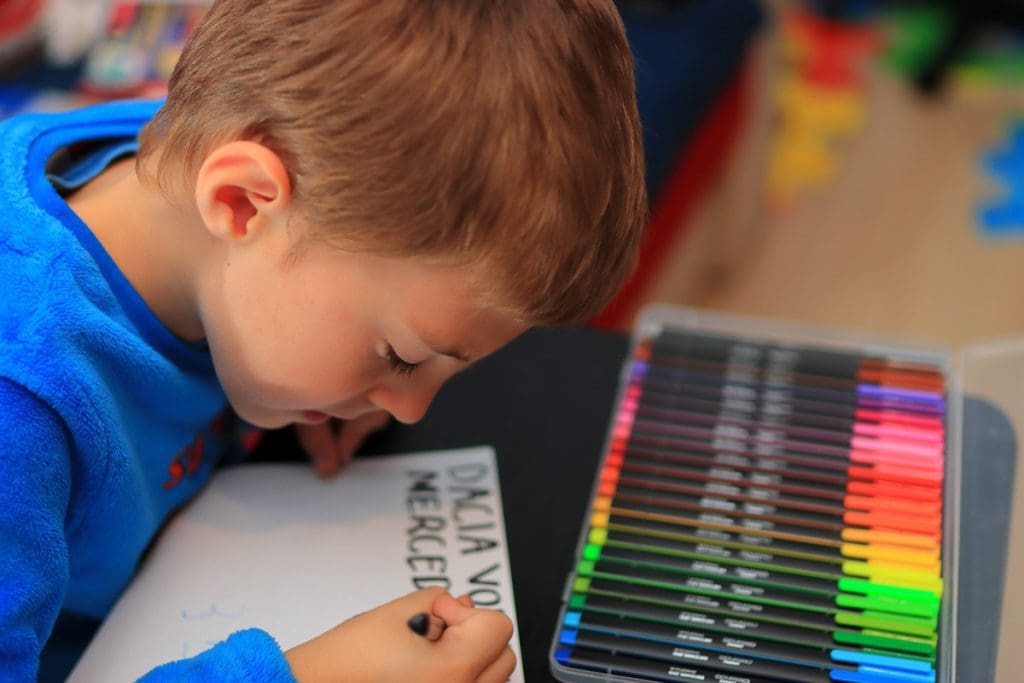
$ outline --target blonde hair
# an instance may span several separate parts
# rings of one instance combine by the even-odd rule
[[[631,58],[621,21],[611,0],[218,0],[184,49],[171,79],[167,101],[140,136],[140,167],[144,176],[163,187],[193,180],[207,153],[228,139],[256,139],[282,156],[303,214],[318,227],[312,237],[358,245],[378,254],[447,257],[482,264],[495,283],[496,295],[530,324],[552,325],[582,320],[595,314],[609,301],[633,267],[646,214],[642,152]]]

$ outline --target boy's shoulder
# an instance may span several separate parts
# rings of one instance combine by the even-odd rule
[[[80,143],[134,136],[160,104],[138,101],[95,106],[69,112],[23,114],[0,124],[0,283],[0,340],[0,376],[14,379],[43,364],[61,365],[59,348],[70,348],[68,337],[94,326],[119,308],[110,273],[106,272],[102,247],[55,190],[47,174],[47,165],[58,151]]]
[[[58,198],[50,185],[47,175],[52,161],[60,151],[119,138],[137,138],[139,131],[153,116],[162,104],[161,100],[128,100],[89,106],[61,112],[32,112],[21,114],[0,122],[0,222],[10,223],[4,215],[42,203],[44,210]]]
[[[7,278],[18,279],[21,274],[35,275],[34,270],[56,258],[66,258],[69,245],[84,238],[75,229],[80,222],[52,184],[53,163],[71,150],[113,139],[135,137],[139,128],[150,118],[157,107],[156,103],[139,101],[99,105],[66,112],[37,112],[18,115],[0,123],[0,269]],[[9,286],[2,295],[8,302],[13,298]]]
[[[137,138],[140,129],[151,119],[162,104],[159,100],[127,100],[116,102],[92,105],[68,111],[23,113],[0,122],[0,189],[11,188],[13,193],[0,193],[0,209],[13,200],[17,202],[25,196],[25,189],[36,190],[35,195],[45,194],[46,170],[53,156],[60,150],[88,143],[120,138]]]

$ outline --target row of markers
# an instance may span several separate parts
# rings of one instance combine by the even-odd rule
[[[830,350],[772,345],[665,329],[635,346],[628,383],[621,400],[590,513],[589,525],[553,646],[556,676],[569,680],[601,679],[610,676],[642,680],[928,683],[935,680],[941,595],[942,492],[946,411],[944,375],[940,367]]]

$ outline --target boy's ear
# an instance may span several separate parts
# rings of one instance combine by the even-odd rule
[[[196,178],[195,199],[199,213],[208,230],[216,237],[240,242],[252,239],[276,224],[286,222],[292,202],[291,182],[281,158],[270,149],[258,143],[247,141],[233,141],[215,148],[204,160]]]

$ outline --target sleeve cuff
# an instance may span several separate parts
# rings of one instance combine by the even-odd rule
[[[261,629],[252,628],[236,632],[218,644],[194,657],[159,666],[139,680],[143,683],[161,683],[173,681],[187,681],[227,683],[297,683],[279,645],[270,635]]]

